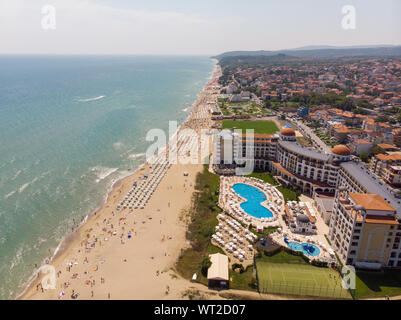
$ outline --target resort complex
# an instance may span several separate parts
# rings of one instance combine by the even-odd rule
[[[325,220],[330,230],[330,239],[344,264],[376,268],[401,266],[401,253],[399,245],[400,238],[396,236],[401,215],[401,198],[389,188],[385,186],[371,174],[361,161],[351,155],[349,148],[343,145],[336,145],[329,154],[305,147],[296,142],[294,129],[286,127],[274,134],[255,135],[251,144],[245,138],[239,139],[235,131],[226,131],[216,136],[216,151],[215,167],[217,172],[227,175],[234,174],[238,150],[246,160],[253,161],[245,157],[249,146],[253,147],[255,170],[269,171],[278,182],[287,187],[298,188],[304,194],[311,197],[311,203],[298,204],[291,201],[285,204],[274,187],[252,178],[222,177],[221,197],[223,197],[222,208],[236,218],[255,201],[258,211],[270,209],[271,217],[259,215],[259,221],[255,221],[248,217],[240,217],[242,222],[256,226],[268,227],[265,221],[276,221],[278,216],[285,216],[289,231],[293,234],[313,235],[319,233],[316,224],[318,207],[315,203],[321,198],[334,198],[331,217]],[[366,253],[377,250],[378,241],[363,241],[365,254],[358,254],[360,242],[355,240],[370,236],[368,229],[361,227],[357,215],[361,219],[360,209],[364,211],[368,216],[373,215],[374,219],[365,219],[371,228],[373,223],[380,225],[391,225],[388,230],[375,234],[381,238],[381,258]],[[251,188],[258,188],[251,199],[241,197],[241,191],[238,186],[229,180],[236,181],[241,178]],[[339,195],[344,189],[364,204],[349,202],[348,195]],[[267,196],[262,197],[258,201],[253,199],[261,192],[266,192]],[[376,211],[369,211],[371,202],[376,204]],[[349,207],[347,211],[341,206],[346,200]],[[358,214],[352,213],[356,205],[359,209]],[[356,231],[358,235],[354,234],[355,225],[359,226]],[[232,150],[233,154],[227,154],[228,149]],[[227,188],[231,188],[232,192],[226,192]],[[232,195],[235,191],[240,194]],[[384,213],[379,210],[382,206]]]
[[[134,173],[116,184],[103,207],[92,216],[69,245],[70,250],[55,257],[54,264],[61,280],[57,285],[58,294],[40,287],[40,277],[34,279],[22,298],[64,299],[68,291],[75,300],[77,291],[86,298],[93,298],[95,280],[97,297],[108,300],[114,292],[119,298],[120,286],[128,293],[131,287],[143,288],[136,298],[173,298],[194,297],[194,292],[205,297],[224,296],[224,290],[237,290],[264,298],[264,293],[290,297],[350,299],[401,294],[401,280],[396,273],[401,267],[401,191],[397,188],[401,161],[394,145],[385,142],[368,160],[361,156],[366,148],[364,141],[351,142],[340,134],[340,127],[327,124],[336,138],[325,138],[305,107],[292,114],[278,112],[248,85],[258,78],[241,79],[246,73],[243,69],[228,78],[221,60],[190,113],[168,142]],[[347,269],[356,280],[347,282]],[[112,273],[119,267],[122,274]],[[111,287],[103,284],[111,280]],[[356,124],[361,117],[355,117]]]
[[[172,1],[54,0],[44,1],[0,1],[1,41],[0,55],[0,300],[75,300],[74,306],[85,300],[131,301],[130,311],[146,319],[267,318],[276,300],[281,314],[326,316],[329,309],[320,314],[310,304],[347,304],[359,300],[401,300],[401,43],[401,0],[318,1]],[[299,305],[289,312],[281,306]]]

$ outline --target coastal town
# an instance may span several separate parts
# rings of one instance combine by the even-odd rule
[[[345,299],[381,298],[400,294],[397,271],[401,264],[401,170],[401,125],[397,128],[401,89],[399,80],[401,61],[396,59],[366,59],[356,63],[351,61],[291,67],[284,61],[283,66],[263,67],[225,65],[224,58],[219,60],[212,78],[205,87],[187,119],[164,151],[143,166],[133,175],[119,182],[110,194],[105,206],[77,231],[67,248],[54,259],[58,278],[56,290],[46,290],[41,283],[43,277],[39,275],[22,297],[32,299],[129,299],[137,297],[149,299],[221,299],[245,297],[257,299],[291,297]],[[181,159],[200,159],[197,154],[206,154],[198,142],[203,139],[209,140],[208,164],[169,164],[169,153],[176,152]],[[344,266],[353,267],[357,286],[347,288],[342,285]],[[252,164],[253,172],[245,175],[238,173],[244,161]],[[395,279],[380,292],[370,290],[372,285],[380,286],[390,278]],[[244,129],[253,129],[254,133],[248,137]]]
[[[267,1],[57,0],[37,1],[1,1],[0,94],[0,300],[15,316],[18,303],[69,305],[69,314],[95,317],[106,308],[79,308],[89,303],[122,304],[128,305],[111,309],[146,319],[252,319],[271,316],[271,309],[285,316],[327,316],[330,310],[356,317],[385,303],[387,313],[401,298],[401,0]],[[343,308],[347,305],[364,303],[364,308]],[[327,304],[322,314],[316,310]]]

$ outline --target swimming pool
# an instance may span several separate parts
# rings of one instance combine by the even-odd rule
[[[305,255],[310,256],[318,256],[320,253],[320,249],[316,246],[312,244],[306,243],[290,242],[286,242],[287,246],[291,249],[295,251],[300,251],[304,253]]]
[[[247,201],[241,204],[241,208],[248,214],[254,217],[259,218],[272,218],[274,215],[270,210],[260,204],[267,200],[265,194],[258,189],[254,187],[247,184],[239,183],[232,186],[234,191],[242,197],[246,199]]]

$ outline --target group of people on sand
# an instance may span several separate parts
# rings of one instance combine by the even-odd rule
[[[136,232],[133,225],[130,226],[126,217],[117,217],[113,212],[112,217],[106,218],[101,222],[96,224],[99,230],[87,230],[87,239],[81,242],[81,249],[76,250],[79,256],[66,263],[66,273],[63,274],[64,281],[61,286],[61,291],[59,294],[58,299],[62,299],[67,295],[67,291],[70,291],[71,295],[70,294],[71,299],[77,299],[80,294],[72,287],[79,281],[84,281],[84,284],[93,288],[97,287],[95,278],[100,265],[104,264],[105,260],[101,258],[98,262],[94,262],[90,258],[97,249],[114,238],[120,239],[121,244],[125,244],[125,239],[131,239]],[[88,268],[81,274],[74,269],[81,263],[84,265],[88,265]],[[41,283],[36,286],[37,291],[41,290],[43,294],[45,291]],[[105,278],[100,276],[100,284],[105,284]],[[62,274],[61,269],[57,273],[57,277],[60,278]],[[90,290],[90,297],[94,297],[94,290]],[[89,262],[93,262],[91,267]],[[132,224],[136,224],[134,220]],[[110,292],[108,296],[110,299]],[[104,242],[102,243],[102,238]]]

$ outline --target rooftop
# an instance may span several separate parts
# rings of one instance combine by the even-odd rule
[[[218,253],[214,254],[210,254],[210,258],[212,264],[208,270],[208,273],[207,278],[210,279],[229,280],[228,263],[228,257],[225,255]]]
[[[386,161],[390,160],[393,161],[401,160],[401,154],[396,153],[394,154],[389,155],[383,154],[377,154],[375,157],[379,159],[379,160]]]
[[[366,210],[388,211],[395,211],[395,209],[384,200],[380,195],[376,194],[367,194],[353,193],[349,193],[349,197],[355,202],[355,204],[363,206]]]
[[[306,148],[295,142],[285,141],[280,141],[279,144],[283,147],[291,151],[299,154],[304,156],[323,161],[328,161],[330,156],[331,155],[321,153],[321,152],[312,149]]]
[[[357,163],[352,161],[340,163],[340,166],[352,176],[362,186],[363,186],[367,193],[380,195],[383,199],[395,209],[401,217],[401,199],[395,197],[390,188],[383,182],[374,177],[370,171],[361,163]]]

